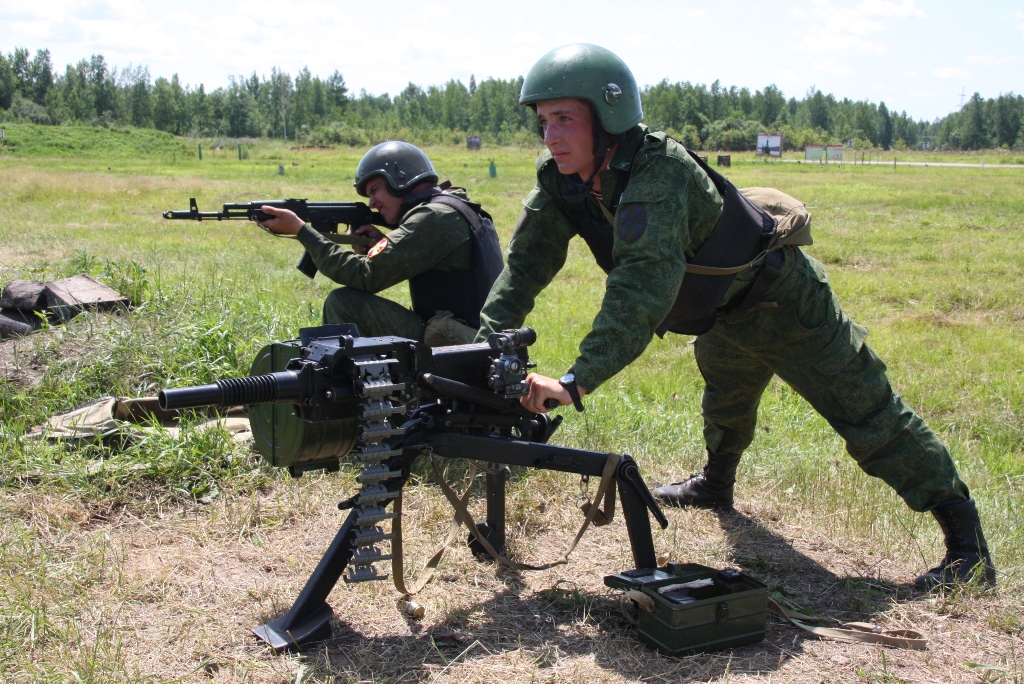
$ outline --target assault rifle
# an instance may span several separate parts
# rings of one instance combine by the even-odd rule
[[[344,224],[350,227],[371,224],[381,226],[388,226],[380,214],[372,211],[364,202],[309,202],[305,199],[265,200],[251,202],[225,203],[221,212],[199,212],[195,198],[190,198],[190,208],[186,210],[168,210],[163,213],[164,219],[181,220],[248,220],[260,223],[274,217],[261,211],[262,205],[290,210],[313,228],[338,244],[369,246],[377,242],[371,238],[338,233],[338,224]],[[312,279],[318,270],[308,252],[304,252],[296,268]]]
[[[334,615],[325,599],[343,574],[346,583],[387,579],[373,564],[398,558],[393,570],[400,581],[400,515],[386,507],[398,508],[402,489],[418,456],[428,456],[445,494],[470,532],[470,547],[498,556],[505,545],[505,485],[509,464],[602,478],[596,503],[588,507],[584,529],[595,517],[603,494],[607,514],[617,486],[636,568],[654,569],[657,564],[648,511],[664,529],[668,524],[632,458],[546,444],[562,419],[527,411],[517,400],[527,392],[528,347],[537,337],[530,327],[491,334],[487,343],[434,348],[401,337],[361,337],[353,324],[300,329],[300,339],[268,345],[257,355],[250,377],[220,380],[205,386],[162,390],[158,397],[162,410],[247,405],[256,444],[264,459],[297,477],[312,469],[338,470],[340,459],[351,453],[360,467],[361,490],[338,506],[351,511],[289,612],[251,631],[277,651],[329,636],[329,621]],[[441,479],[435,456],[479,460],[486,475],[486,522],[474,523],[464,504]],[[390,540],[392,553],[385,553],[376,545]],[[378,524],[391,518],[391,532],[386,533]]]

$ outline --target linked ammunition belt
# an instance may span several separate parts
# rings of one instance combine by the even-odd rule
[[[381,462],[402,452],[391,449],[385,440],[393,436],[402,434],[403,430],[392,423],[391,416],[405,414],[406,408],[394,394],[404,389],[404,385],[396,384],[391,380],[390,365],[396,363],[397,359],[368,355],[353,357],[352,361],[357,371],[359,395],[363,401],[358,432],[358,445],[353,453],[362,470],[356,479],[363,485],[355,497],[356,531],[353,540],[355,551],[343,577],[346,583],[387,580],[388,574],[379,570],[374,563],[392,560],[392,554],[383,552],[378,544],[391,541],[394,536],[392,532],[384,532],[380,523],[396,518],[397,512],[387,512],[385,507],[390,500],[400,495],[400,490],[390,491],[382,482],[403,476],[400,471],[393,471]]]

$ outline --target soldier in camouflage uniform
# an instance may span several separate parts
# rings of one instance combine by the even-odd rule
[[[411,144],[395,141],[374,146],[361,160],[357,168],[355,187],[394,229],[386,237],[371,225],[357,227],[352,233],[379,239],[372,248],[357,247],[347,251],[304,223],[291,211],[264,206],[263,210],[278,217],[263,223],[273,233],[296,235],[322,274],[345,286],[331,291],[324,304],[323,323],[353,323],[367,336],[397,335],[435,346],[471,342],[479,323],[479,310],[502,265],[500,245],[491,218],[470,200],[463,189],[437,185],[438,176],[426,154]],[[408,279],[413,310],[374,294]]]
[[[843,312],[820,263],[793,246],[774,249],[774,221],[757,224],[759,210],[742,206],[734,187],[673,140],[643,127],[639,91],[627,66],[608,50],[592,45],[569,45],[546,54],[525,77],[520,103],[535,109],[547,150],[537,159],[537,184],[524,201],[525,208],[509,246],[506,265],[483,307],[479,340],[492,331],[522,326],[538,295],[564,264],[570,239],[581,235],[608,276],[602,305],[570,371],[558,381],[536,374],[529,375],[530,391],[521,403],[535,413],[553,404],[583,407],[581,399],[639,357],[654,335],[670,331],[700,333],[695,342],[695,358],[705,382],[702,403],[708,459],[702,473],[655,491],[662,501],[678,506],[731,507],[739,457],[754,437],[758,402],[773,375],[777,375],[810,402],[846,441],[848,451],[866,473],[884,480],[916,511],[931,511],[945,533],[947,552],[940,564],[917,579],[919,589],[977,578],[994,586],[995,574],[975,505],[944,444],[890,387],[883,363],[865,342],[866,329],[853,323]],[[739,264],[750,265],[726,278],[701,272]],[[737,220],[745,211],[753,223]]]

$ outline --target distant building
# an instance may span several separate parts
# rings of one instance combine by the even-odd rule
[[[481,136],[467,136],[466,143],[468,150],[481,150]]]

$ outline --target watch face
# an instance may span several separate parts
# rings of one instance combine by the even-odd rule
[[[574,373],[570,372],[564,375],[560,378],[559,383],[565,385],[574,383],[576,379]]]

